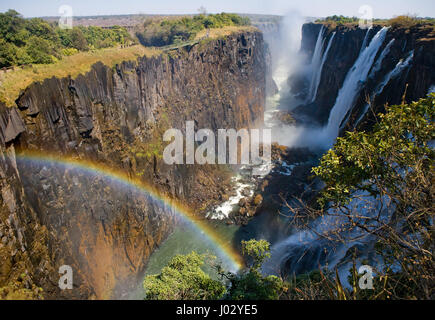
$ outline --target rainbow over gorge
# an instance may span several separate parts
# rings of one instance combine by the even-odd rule
[[[244,264],[243,260],[239,252],[228,243],[223,241],[218,233],[215,232],[206,219],[197,215],[178,201],[162,194],[154,187],[137,177],[128,174],[118,169],[109,167],[101,164],[78,158],[59,155],[28,151],[25,151],[15,156],[17,161],[29,161],[48,166],[59,165],[63,166],[67,170],[75,171],[79,170],[90,175],[95,175],[110,179],[112,182],[119,183],[121,187],[125,187],[132,188],[150,197],[166,210],[174,212],[198,232],[205,235],[205,241],[210,242],[210,245],[218,249],[221,255],[219,258],[228,263],[228,261],[232,271],[238,271]]]
[[[385,19],[362,19],[341,16],[319,17],[304,16],[293,10],[286,15],[209,13],[202,7],[198,15],[140,15],[73,17],[76,25],[66,28],[56,17],[28,18],[11,9],[0,14],[0,299],[94,300],[236,300],[433,299],[433,197],[435,50],[435,19],[428,17],[401,16]],[[363,271],[375,288],[367,291],[368,284],[357,287]]]

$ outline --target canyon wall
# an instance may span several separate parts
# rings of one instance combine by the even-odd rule
[[[163,161],[163,134],[168,127],[184,130],[186,121],[193,120],[197,129],[246,128],[259,126],[263,121],[266,75],[266,53],[261,32],[254,31],[230,35],[224,38],[206,40],[199,44],[168,52],[155,57],[128,61],[111,68],[100,63],[93,66],[90,72],[75,78],[52,78],[29,86],[16,101],[17,107],[7,107],[0,104],[0,262],[0,287],[9,286],[31,289],[41,287],[45,298],[106,298],[120,295],[120,284],[142,273],[149,256],[171,231],[178,218],[172,210],[136,190],[116,185],[106,178],[66,166],[22,159],[18,156],[25,150],[36,151],[40,154],[55,154],[84,159],[118,169],[155,187],[160,193],[184,203],[195,212],[200,213],[210,202],[218,201],[228,175],[227,169],[216,166],[168,166]],[[72,266],[74,273],[74,290],[61,291],[58,287],[58,268],[64,264]]]
[[[373,112],[368,112],[367,100],[369,100],[374,113],[383,112],[385,104],[399,104],[404,96],[406,102],[415,101],[427,94],[430,87],[435,84],[435,33],[432,26],[424,25],[416,25],[411,27],[403,27],[397,26],[388,28],[385,38],[376,53],[373,64],[369,66],[368,76],[358,84],[357,91],[350,114],[346,116],[347,122],[343,124],[342,129],[351,130],[358,125],[369,126],[374,122]],[[308,23],[303,26],[301,50],[306,56],[308,66],[312,61],[319,33],[323,27],[323,37],[322,56],[326,52],[327,45],[332,37],[331,44],[322,68],[317,93],[312,101],[306,101],[294,111],[295,116],[305,115],[319,125],[326,125],[331,111],[335,104],[340,90],[362,51],[367,48],[382,26],[375,25],[370,29],[362,29],[357,26],[335,26],[312,23]],[[309,84],[309,79],[304,75],[299,75],[290,80],[295,94],[306,98]]]

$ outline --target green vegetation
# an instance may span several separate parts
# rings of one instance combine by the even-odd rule
[[[23,280],[27,277],[24,273],[18,281],[10,284],[4,287],[0,287],[0,300],[43,300],[43,292],[42,288],[37,287],[33,285],[31,289],[25,287]]]
[[[61,29],[56,24],[47,22],[39,18],[25,19],[17,12],[12,9],[4,13],[0,13],[0,67],[7,67],[19,65],[36,64],[48,64],[57,62],[64,55],[70,55],[78,51],[87,51],[93,49],[107,48],[123,44],[131,43],[132,40],[126,29],[116,26],[110,29],[105,29],[98,27],[75,27],[72,29]]]
[[[186,41],[190,41],[195,39],[197,34],[205,29],[221,28],[231,26],[246,26],[250,25],[249,18],[239,16],[235,14],[221,13],[222,14],[198,15],[191,17],[186,17],[170,19],[156,20],[149,19],[144,23],[143,30],[136,33],[139,40],[144,46],[155,46],[160,47],[170,45],[176,45]]]
[[[406,15],[402,15],[396,17],[389,20],[389,24],[393,27],[402,27],[407,28],[420,24],[430,24],[434,25],[435,21],[435,19],[425,18],[419,18],[415,16]]]
[[[242,242],[242,252],[249,257],[250,266],[236,274],[225,272],[218,266],[218,272],[222,277],[223,288],[214,282],[209,296],[233,300],[300,299],[336,299],[340,300],[361,299],[434,299],[435,263],[433,256],[435,241],[433,197],[434,165],[435,150],[428,144],[435,140],[435,93],[415,103],[387,107],[386,113],[379,116],[377,123],[371,132],[348,132],[345,137],[338,139],[336,145],[322,158],[319,166],[313,169],[314,173],[324,181],[326,186],[318,197],[320,210],[309,207],[302,208],[304,221],[327,215],[340,217],[339,243],[355,240],[353,231],[360,231],[355,237],[360,238],[361,234],[376,237],[375,250],[384,263],[382,267],[374,270],[373,289],[364,290],[359,287],[360,276],[356,269],[357,248],[349,251],[354,261],[347,280],[350,288],[343,285],[337,271],[323,269],[284,280],[275,276],[265,276],[260,273],[262,263],[271,256],[269,242],[252,240]],[[181,298],[187,275],[183,276],[173,261],[160,275],[147,277],[144,284],[148,299]],[[201,285],[204,276],[198,269],[194,270],[202,276],[190,277],[189,288],[196,288]],[[348,205],[353,201],[366,202],[359,206],[365,208],[364,213]],[[322,236],[331,239],[336,235],[335,231],[326,231]],[[195,254],[195,269],[204,262]],[[208,296],[204,291],[200,291],[200,299]],[[391,217],[385,214],[385,209],[392,211]],[[178,257],[176,261],[184,261],[187,257]],[[360,264],[370,264],[361,260]]]
[[[248,269],[238,274],[227,274],[226,277],[229,281],[229,287],[226,299],[233,300],[275,300],[279,299],[287,289],[286,283],[282,279],[272,275],[267,276],[263,276],[260,269],[265,260],[270,259],[270,244],[264,240],[251,240],[249,241],[242,241],[242,250],[243,254],[248,256],[252,262]]]
[[[429,145],[435,138],[435,93],[414,103],[387,107],[386,114],[379,115],[378,122],[371,132],[348,132],[345,137],[339,138],[333,149],[323,156],[319,167],[313,169],[315,174],[323,180],[326,185],[318,200],[321,207],[329,210],[307,210],[315,216],[328,214],[341,216],[344,222],[341,227],[349,231],[356,230],[365,234],[375,236],[378,240],[376,248],[384,262],[384,270],[377,270],[385,280],[382,296],[386,298],[409,298],[430,299],[434,297],[435,263],[433,255],[435,241],[434,216],[435,212],[433,204],[434,194],[434,164],[435,150]],[[365,212],[348,205],[351,200],[358,201]],[[386,210],[391,211],[391,218],[386,217]],[[394,267],[400,271],[393,272]]]
[[[225,287],[221,282],[214,280],[201,269],[204,263],[205,256],[193,252],[188,255],[176,255],[163,270],[160,275],[155,275],[147,276],[144,282],[144,287],[146,291],[147,299],[154,300],[212,300],[221,298],[225,292]]]
[[[435,26],[435,19],[431,18],[423,18],[415,16],[409,15],[402,15],[389,19],[374,19],[373,22],[376,25],[387,26],[408,28],[420,25],[431,26]],[[314,22],[326,24],[332,27],[344,25],[353,26],[359,24],[359,18],[355,17],[350,17],[334,15],[335,16],[330,16],[320,19],[318,19]]]
[[[348,17],[341,15],[332,15],[334,16],[329,16],[323,19],[319,19],[314,22],[319,23],[324,23],[322,22],[330,23],[334,23],[340,25],[341,25],[349,23],[358,23],[359,19],[360,18],[354,17]]]
[[[68,54],[58,61],[51,64],[36,64],[22,68],[18,68],[4,72],[0,72],[0,100],[9,106],[13,106],[21,91],[34,82],[39,81],[53,77],[61,78],[70,76],[74,78],[81,74],[88,72],[93,64],[100,62],[107,66],[112,67],[124,61],[134,61],[141,57],[147,56],[149,57],[161,54],[160,50],[144,47],[139,44],[124,48],[110,48],[80,52],[72,55]]]
[[[221,298],[235,300],[250,299],[264,300],[265,299],[278,299],[284,291],[285,287],[284,282],[279,278],[275,276],[271,276],[263,277],[260,272],[260,268],[263,261],[270,257],[270,245],[265,241],[250,240],[246,242],[242,242],[243,252],[251,258],[253,262],[250,268],[239,274],[228,273],[222,270],[220,266],[212,265],[222,277],[222,281],[214,280],[204,273],[201,267],[204,263],[205,256],[201,256],[195,253],[186,256],[178,255],[162,270],[161,274],[147,276],[144,282],[144,286],[147,299],[153,300],[160,299],[219,299]]]

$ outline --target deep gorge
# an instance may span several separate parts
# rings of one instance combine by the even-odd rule
[[[16,280],[21,274],[26,273],[25,285],[43,287],[47,298],[108,298],[114,295],[117,284],[142,272],[150,254],[170,233],[177,219],[171,211],[130,190],[121,190],[104,182],[104,178],[70,174],[67,168],[59,167],[47,168],[46,164],[15,160],[22,150],[31,150],[43,154],[58,154],[89,160],[122,170],[127,174],[141,179],[154,187],[161,193],[177,200],[198,211],[210,201],[217,201],[228,175],[224,170],[202,166],[174,167],[165,165],[161,157],[163,132],[170,127],[184,129],[186,120],[194,120],[199,128],[236,128],[257,126],[261,123],[265,97],[265,51],[261,32],[253,32],[235,35],[154,57],[125,62],[112,68],[97,63],[90,72],[75,79],[50,79],[32,85],[21,94],[17,101],[17,107],[0,106],[1,120],[1,217],[0,230],[3,241],[0,252],[3,262],[0,277],[1,285]],[[65,293],[58,290],[58,266],[69,263],[76,271],[74,290]]]
[[[38,154],[55,154],[90,161],[121,170],[127,175],[144,181],[166,196],[182,203],[202,217],[213,208],[229,201],[234,195],[233,170],[219,166],[167,166],[162,159],[162,134],[168,127],[184,130],[185,122],[194,119],[196,128],[256,128],[265,125],[273,127],[275,145],[273,149],[273,167],[269,174],[254,183],[252,193],[245,202],[250,202],[253,195],[262,195],[262,203],[252,208],[252,219],[246,213],[245,203],[238,202],[226,223],[243,225],[234,231],[234,247],[241,239],[266,238],[273,246],[271,262],[264,267],[265,272],[280,274],[305,273],[329,262],[345,264],[348,247],[331,254],[324,254],[324,243],[312,238],[305,247],[299,240],[305,231],[294,228],[275,212],[285,209],[282,204],[282,193],[288,201],[302,194],[310,201],[322,186],[321,181],[310,181],[311,169],[337,136],[347,130],[368,130],[376,121],[374,114],[384,111],[384,105],[414,101],[427,95],[435,83],[435,40],[430,30],[417,26],[410,29],[374,27],[368,30],[342,26],[332,27],[317,23],[304,23],[299,30],[289,30],[283,25],[263,28],[263,32],[245,32],[167,52],[157,57],[127,61],[113,68],[100,64],[94,65],[89,73],[76,78],[50,79],[33,84],[20,94],[15,106],[0,105],[0,145],[2,156],[0,163],[0,258],[5,261],[0,270],[0,287],[25,275],[24,285],[43,287],[46,298],[119,298],[121,287],[139,282],[151,255],[173,231],[180,219],[173,210],[134,190],[117,186],[105,178],[62,165],[50,167],[49,163],[21,158],[20,153],[30,150]],[[74,290],[65,292],[58,289],[58,266],[69,264],[76,270]],[[293,54],[301,64],[284,75],[284,81],[278,85],[271,81],[285,67],[270,59]],[[299,46],[289,53],[283,35],[292,32],[300,33]],[[334,109],[338,114],[332,136],[324,131],[333,120]],[[339,113],[340,100],[348,111]],[[250,180],[242,175],[242,183]]]

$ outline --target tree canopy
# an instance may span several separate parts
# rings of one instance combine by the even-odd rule
[[[207,28],[221,28],[227,26],[243,26],[251,24],[249,18],[245,18],[236,14],[223,13],[219,14],[212,14],[208,15],[202,14],[191,17],[186,17],[171,19],[154,20],[150,19],[144,22],[143,30],[136,33],[139,40],[143,45],[150,46],[164,46],[184,41],[192,40],[196,35],[199,32]]]
[[[144,281],[144,287],[146,291],[146,297],[150,300],[212,300],[221,298],[225,292],[225,287],[221,282],[214,280],[202,270],[206,256],[193,252],[188,255],[178,255],[172,258],[167,266],[163,268],[161,274],[147,276]]]
[[[62,57],[65,53],[70,54],[77,51],[70,50],[84,51],[115,46],[131,40],[131,37],[125,28],[117,26],[107,29],[92,26],[88,27],[81,26],[70,29],[60,29],[56,23],[50,23],[39,18],[25,19],[19,13],[14,10],[9,10],[4,13],[0,13],[0,67],[5,67],[35,63],[38,64],[46,64],[54,62]]]
[[[384,293],[384,297],[407,298],[422,298],[429,299],[434,297],[435,267],[433,256],[435,240],[434,222],[434,164],[435,152],[433,145],[435,138],[435,93],[425,98],[410,104],[387,106],[386,113],[378,116],[377,123],[370,132],[349,132],[343,137],[338,139],[333,149],[324,155],[319,166],[313,169],[314,173],[323,180],[326,185],[318,200],[322,210],[307,210],[318,215],[329,215],[341,218],[341,228],[348,230],[350,234],[374,236],[377,240],[376,248],[384,263],[384,270],[379,270],[380,274],[390,279]],[[340,241],[353,241],[351,236]]]

